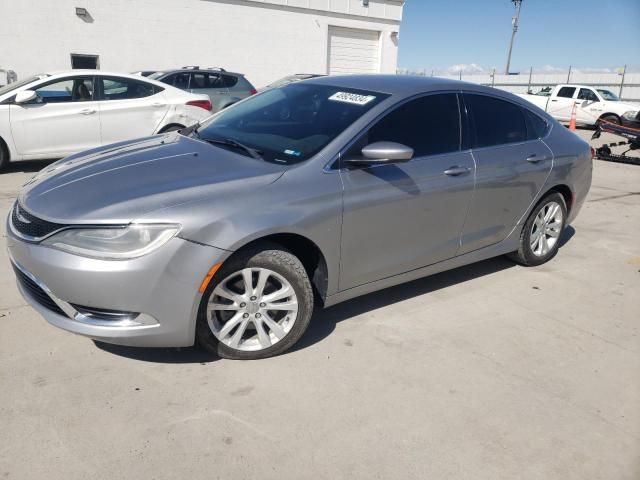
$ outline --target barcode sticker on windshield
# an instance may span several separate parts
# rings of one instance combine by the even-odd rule
[[[375,99],[377,97],[344,92],[338,92],[328,98],[329,100],[346,103],[364,106]]]

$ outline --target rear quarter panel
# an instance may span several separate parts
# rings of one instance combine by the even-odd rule
[[[187,102],[194,100],[209,100],[208,95],[194,94],[190,94],[179,91],[179,95],[174,94],[173,90],[164,94],[168,105],[168,111],[160,124],[156,127],[155,134],[167,125],[178,124],[188,127],[210,116],[212,112],[196,106],[187,105]]]
[[[575,134],[561,125],[555,122],[549,135],[544,140],[554,154],[554,165],[545,188],[545,192],[556,186],[567,185],[573,194],[573,201],[567,223],[572,222],[576,217],[588,194],[592,180],[593,160],[592,162],[590,145]]]

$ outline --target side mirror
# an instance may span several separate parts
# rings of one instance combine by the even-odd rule
[[[28,103],[38,98],[38,96],[36,92],[31,90],[24,90],[17,93],[14,102],[18,104],[21,104]]]
[[[412,159],[414,154],[414,150],[407,146],[399,143],[383,141],[370,144],[363,148],[361,152],[364,158],[348,159],[347,163],[354,165],[371,165],[406,162]]]

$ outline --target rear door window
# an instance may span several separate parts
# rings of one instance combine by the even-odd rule
[[[573,98],[574,92],[575,94],[576,88],[574,87],[567,87],[565,86],[560,89],[557,94],[557,97],[568,98]]]
[[[160,81],[168,84],[180,89],[185,90],[189,88],[190,73],[184,72],[180,72],[173,74],[169,75]]]
[[[224,81],[224,86],[227,88],[231,88],[235,87],[238,83],[238,77],[233,76],[229,75],[222,75],[223,83]]]
[[[158,92],[158,87],[156,87],[152,84],[124,78],[111,77],[109,78],[101,78],[102,86],[102,98],[105,100],[118,100],[142,98],[150,96]]]
[[[211,88],[210,83],[209,74],[202,72],[191,73],[191,77],[189,85],[189,89],[193,90],[194,89],[206,89]]]
[[[523,108],[522,110],[524,114],[527,127],[527,139],[532,140],[541,138],[545,136],[548,130],[548,123],[537,115],[528,110]]]
[[[222,75],[213,73],[209,73],[209,78],[210,82],[209,84],[209,88],[213,89],[217,89],[226,88],[225,83],[223,78]]]
[[[472,142],[473,148],[480,148],[526,141],[529,137],[524,112],[520,107],[510,102],[489,96],[476,94],[465,94],[465,101],[469,109],[472,129]]]

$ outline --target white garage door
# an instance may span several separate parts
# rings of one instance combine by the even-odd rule
[[[329,26],[329,74],[335,75],[342,74],[365,73],[379,73],[380,69],[380,32],[376,31]]]

